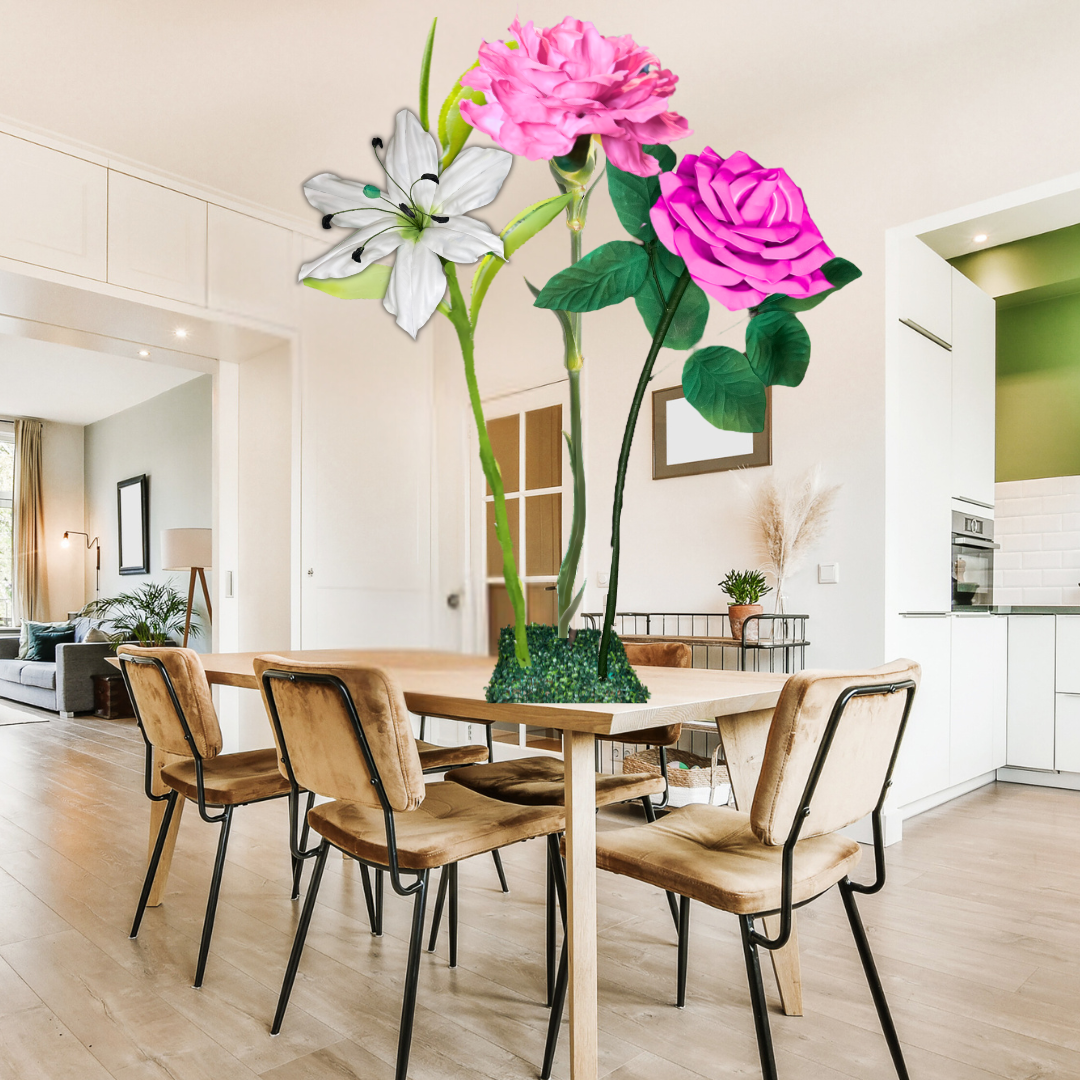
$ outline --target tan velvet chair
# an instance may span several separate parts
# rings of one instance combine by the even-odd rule
[[[122,673],[146,747],[145,789],[148,799],[167,803],[147,870],[130,937],[137,937],[179,796],[196,803],[202,820],[221,826],[193,986],[202,986],[213,930],[233,812],[236,806],[289,796],[291,825],[296,829],[299,796],[280,773],[274,748],[222,755],[222,738],[203,666],[194,650],[179,648],[144,648],[123,644],[117,649]],[[151,783],[153,750],[176,756],[160,770],[161,779],[170,789],[166,795],[154,794]],[[298,899],[301,861],[294,856],[292,899]],[[210,814],[207,807],[220,808],[220,813]]]
[[[867,672],[805,671],[792,676],[782,691],[770,729],[751,811],[696,804],[674,810],[661,821],[598,836],[597,867],[680,894],[678,1005],[684,1005],[691,899],[738,916],[763,1076],[775,1080],[777,1076],[757,949],[780,949],[790,940],[793,911],[838,885],[863,967],[898,1076],[908,1080],[902,1052],[855,901],[855,893],[877,893],[886,882],[881,813],[920,675],[917,663],[902,660]],[[860,859],[860,846],[839,831],[872,814],[876,879],[867,886],[849,879]],[[550,1077],[567,983],[566,949],[564,944],[541,1077]],[[780,915],[780,931],[769,940],[755,929],[756,917]]]
[[[330,846],[335,847],[368,866],[385,870],[397,895],[414,897],[413,919],[399,1033],[396,1079],[405,1080],[410,1050],[430,871],[450,865],[451,887],[456,891],[456,866],[460,860],[527,839],[545,836],[558,862],[558,835],[564,828],[563,808],[514,806],[481,796],[460,785],[443,782],[426,785],[402,692],[387,672],[357,664],[315,664],[266,655],[254,661],[284,771],[294,792],[305,788],[334,800],[314,807],[307,815],[311,829],[323,839],[316,848],[298,853],[315,861],[271,1030],[279,1032],[302,953]]]

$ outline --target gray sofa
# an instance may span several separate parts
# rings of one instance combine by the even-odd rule
[[[0,637],[0,697],[22,702],[58,712],[65,717],[94,710],[94,675],[117,675],[117,669],[106,660],[114,653],[110,643],[65,643],[57,646],[55,663],[17,659],[19,642],[16,635]]]

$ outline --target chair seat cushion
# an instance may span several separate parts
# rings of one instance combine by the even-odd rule
[[[18,677],[22,685],[39,687],[44,689],[55,690],[56,686],[56,676],[57,668],[56,663],[25,661]]]
[[[425,771],[469,765],[488,761],[488,751],[486,746],[474,745],[451,746],[446,747],[416,739],[422,770]]]
[[[271,748],[217,756],[203,762],[205,800],[208,805],[221,806],[236,805],[288,794],[290,790],[290,783],[279,771],[277,750]],[[188,799],[197,800],[198,794],[194,759],[185,759],[168,764],[161,769],[161,776],[163,781]]]
[[[564,806],[565,793],[563,761],[552,757],[536,756],[474,766],[448,774],[446,779],[503,802],[532,806]],[[596,774],[596,803],[598,807],[664,793],[664,778],[645,774]]]
[[[405,869],[420,870],[435,868],[514,843],[564,830],[564,813],[558,806],[534,807],[515,806],[484,797],[457,784],[442,782],[427,785],[424,800],[415,811],[394,813],[399,865]],[[383,812],[350,802],[336,801],[313,806],[307,817],[311,828],[338,848],[372,863],[386,865],[388,859]]]
[[[655,823],[600,834],[597,838],[597,867],[640,880],[735,914],[757,914],[776,910],[781,906],[782,847],[762,844],[752,832],[749,814],[723,807],[694,804],[675,810]],[[794,851],[793,902],[797,904],[812,898],[847,876],[858,864],[861,849],[857,843],[835,833],[800,841]]]

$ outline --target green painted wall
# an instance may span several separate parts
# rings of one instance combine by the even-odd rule
[[[1080,475],[1080,224],[968,254],[951,260],[952,265],[997,300],[997,364],[996,479],[1002,481]]]
[[[997,438],[996,479],[1002,481],[1080,475],[1080,293],[1016,306],[999,303],[997,318]]]

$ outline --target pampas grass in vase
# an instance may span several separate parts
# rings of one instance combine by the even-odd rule
[[[775,614],[784,614],[783,588],[785,579],[803,565],[810,550],[824,534],[840,485],[829,485],[822,480],[820,466],[814,466],[802,475],[782,482],[770,474],[756,489],[751,490],[751,521],[757,534],[757,546],[763,569],[775,577]]]

